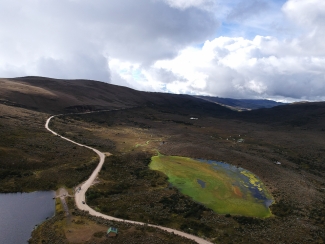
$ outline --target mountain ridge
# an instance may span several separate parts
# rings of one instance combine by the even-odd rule
[[[240,99],[226,98],[207,96],[195,96],[195,97],[208,101],[224,106],[237,111],[244,111],[263,108],[271,108],[276,106],[288,104],[286,103],[276,102],[276,101],[264,99]]]
[[[134,90],[130,88],[97,81],[87,80],[73,80],[55,79],[43,77],[20,77],[18,78],[0,79],[0,85],[2,88],[0,92],[0,102],[44,112],[56,113],[61,112],[70,112],[84,110],[93,110],[130,107],[155,105],[183,106],[190,103],[210,107],[209,102],[202,101],[189,95],[179,95],[164,93],[145,92]],[[215,109],[219,110],[224,113],[226,109],[219,106],[211,106]]]
[[[158,106],[162,109],[168,110],[179,110],[180,112],[195,116],[204,115],[216,116],[222,118],[239,119],[253,122],[264,123],[283,123],[299,125],[305,125],[315,120],[320,128],[325,112],[325,102],[316,102],[283,104],[269,108],[260,108],[242,112],[234,111],[229,108],[195,96],[164,93],[148,92],[138,91],[130,88],[92,80],[74,80],[56,79],[43,77],[27,76],[29,77],[7,78],[0,78],[0,84],[1,88],[0,93],[0,103],[7,105],[25,108],[41,112],[45,112],[53,114],[58,113],[64,113],[110,109],[128,108],[142,106]],[[269,103],[274,105],[279,103],[272,101]],[[233,99],[225,99],[223,100],[238,101]],[[253,101],[249,99],[246,101]]]

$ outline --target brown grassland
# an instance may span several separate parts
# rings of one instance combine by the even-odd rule
[[[208,238],[212,243],[325,243],[325,103],[303,104],[239,113],[186,96],[143,93],[90,81],[80,81],[80,90],[77,82],[30,77],[16,80],[0,80],[3,89],[0,92],[0,192],[25,192],[39,190],[55,190],[63,186],[71,190],[89,176],[99,161],[92,151],[73,145],[46,131],[44,127],[45,121],[51,114],[128,107],[129,109],[89,114],[60,116],[52,120],[50,127],[59,133],[76,141],[113,154],[107,158],[97,182],[87,193],[87,203],[95,209],[109,215],[118,217],[167,226]],[[275,202],[271,207],[273,217],[263,219],[217,214],[182,194],[169,184],[166,175],[149,169],[150,158],[158,152],[162,154],[223,161],[249,170],[260,178],[274,197]],[[46,221],[33,232],[30,243],[192,243],[187,240],[151,228],[111,222],[89,216],[75,208],[73,198],[68,198],[70,215],[65,217],[60,201],[56,201],[56,216]],[[104,231],[112,224],[120,229],[119,237],[113,240],[104,238]],[[279,161],[282,165],[275,165],[274,161]],[[199,120],[190,120],[195,116]]]
[[[0,144],[0,156],[1,160],[0,177],[0,192],[26,192],[38,190],[45,190],[56,189],[61,186],[73,187],[77,182],[81,182],[88,178],[94,168],[97,164],[97,157],[89,151],[74,146],[70,143],[60,140],[46,131],[44,127],[44,124],[48,115],[21,108],[7,106],[0,104],[0,133],[1,137]]]
[[[66,216],[58,198],[56,202],[56,213],[54,217],[46,221],[33,231],[32,237],[29,241],[30,244],[37,243],[65,244],[74,243],[80,243],[91,244],[95,243],[99,244],[110,243],[123,243],[127,244],[138,243],[144,243],[163,244],[167,243],[194,244],[195,242],[189,240],[175,235],[170,234],[160,230],[146,226],[131,225],[123,222],[108,221],[101,218],[93,217],[84,212],[74,209],[74,202],[71,198],[68,200],[68,204],[70,211],[69,216]],[[108,239],[106,236],[107,229],[113,226],[118,228],[119,235],[117,237]]]
[[[323,149],[325,145],[323,133],[319,128],[309,129],[283,124],[279,125],[251,122],[244,118],[232,119],[200,115],[198,120],[190,120],[191,114],[185,110],[180,112],[167,107],[144,107],[139,108],[86,115],[65,116],[64,118],[56,118],[53,122],[53,128],[62,133],[69,132],[74,139],[79,133],[101,151],[110,151],[115,155],[107,158],[97,184],[88,191],[87,202],[94,208],[108,215],[173,227],[191,233],[207,237],[217,243],[309,243],[322,242],[324,238],[324,171],[322,163],[324,159]],[[156,155],[157,150],[163,154],[218,160],[240,166],[253,172],[263,180],[275,199],[275,203],[271,207],[274,217],[261,219],[216,214],[181,194],[167,182],[166,175],[148,169],[151,155]],[[274,164],[275,161],[281,161],[281,165]],[[245,139],[240,144],[237,139]],[[110,147],[112,141],[116,147]]]

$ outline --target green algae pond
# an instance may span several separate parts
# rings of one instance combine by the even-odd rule
[[[153,157],[149,166],[151,170],[156,170],[162,172],[167,175],[170,183],[177,188],[184,194],[190,196],[193,200],[202,204],[216,212],[222,214],[229,214],[246,216],[263,218],[270,217],[272,214],[269,208],[273,201],[271,195],[259,178],[252,173],[244,169],[222,162],[194,159],[184,157],[172,156],[165,156],[160,154]]]

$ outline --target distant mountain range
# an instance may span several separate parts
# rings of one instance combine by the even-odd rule
[[[285,105],[286,103],[277,102],[272,100],[260,99],[242,99],[222,98],[218,97],[202,96],[196,96],[194,97],[200,98],[204,100],[212,102],[220,105],[225,106],[233,110],[242,111],[257,109],[264,108],[270,108],[281,105]]]
[[[10,106],[20,107],[40,112],[53,113],[61,113],[87,111],[110,109],[117,109],[144,106],[159,106],[166,109],[171,108],[175,110],[197,113],[205,113],[222,115],[234,112],[219,105],[188,95],[180,95],[164,93],[148,92],[138,91],[125,87],[92,80],[75,80],[55,79],[43,77],[38,77],[28,76],[30,77],[8,78],[0,78],[0,104],[4,104]]]
[[[137,91],[129,88],[91,80],[72,80],[54,79],[42,77],[21,77],[12,79],[4,78],[0,78],[0,104],[53,114],[60,113],[68,113],[108,109],[113,109],[141,107],[155,107],[159,110],[166,112],[172,111],[176,111],[180,114],[185,114],[191,117],[210,116],[219,118],[240,120],[266,124],[290,125],[300,127],[313,128],[317,130],[325,131],[325,102],[314,102],[285,104],[269,100],[239,99],[183,95]]]
[[[0,192],[18,192],[36,190],[54,190],[63,185],[71,188],[87,178],[96,163],[92,152],[72,145],[49,133],[44,127],[45,121],[52,114],[62,114],[115,109],[120,111],[87,115],[61,117],[51,125],[53,129],[76,141],[98,148],[104,152],[113,151],[114,157],[106,161],[106,170],[101,179],[101,184],[110,183],[105,185],[106,196],[99,194],[103,186],[92,189],[100,197],[100,210],[114,195],[116,186],[120,186],[118,206],[127,206],[120,211],[130,209],[123,215],[132,220],[147,219],[151,222],[188,229],[193,226],[193,233],[207,233],[207,237],[219,236],[219,228],[225,233],[219,237],[221,243],[227,243],[234,235],[236,243],[254,243],[258,239],[262,243],[276,243],[285,240],[289,243],[321,243],[324,238],[324,221],[318,216],[325,216],[324,198],[325,176],[325,102],[305,102],[286,104],[268,100],[235,99],[137,91],[129,88],[91,80],[76,80],[54,79],[42,77],[22,77],[18,78],[0,78]],[[151,156],[158,152],[170,156],[182,156],[191,158],[215,160],[229,163],[250,171],[249,176],[256,174],[265,184],[274,198],[271,208],[274,217],[262,219],[235,215],[214,215],[202,205],[192,202],[189,197],[184,197],[173,187],[168,187],[167,178],[164,174],[150,171],[147,166]],[[66,229],[60,227],[61,217],[47,223],[41,232],[35,234],[37,238],[48,240],[58,237],[68,241],[62,234]],[[143,208],[135,208],[129,200],[134,198]],[[161,233],[151,232],[150,240],[161,237]],[[240,187],[232,190],[240,198],[242,193]],[[224,222],[237,228],[229,230],[224,229]],[[120,212],[114,207],[107,210],[106,214]],[[253,233],[254,239],[242,233]],[[148,197],[154,196],[148,204]],[[181,209],[174,206],[186,206]],[[177,219],[172,218],[177,212]],[[273,162],[281,162],[280,166]],[[202,217],[206,220],[202,225]],[[129,234],[133,239],[132,230]],[[56,232],[61,234],[52,236]],[[88,221],[84,215],[83,220]]]

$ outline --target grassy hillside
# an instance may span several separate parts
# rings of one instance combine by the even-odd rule
[[[49,115],[29,110],[0,104],[0,139],[0,192],[16,192],[42,190],[54,190],[63,185],[71,187],[87,178],[97,164],[97,158],[95,154],[90,151],[74,146],[70,143],[60,140],[56,137],[45,130],[44,125],[46,119]]]
[[[241,111],[258,109],[263,108],[270,108],[281,105],[284,105],[285,103],[278,102],[270,100],[262,99],[239,99],[225,98],[206,96],[195,96],[202,99],[208,101],[225,106],[231,109]]]
[[[62,133],[69,132],[71,136],[84,135],[90,141],[94,141],[103,150],[107,150],[103,144],[108,138],[115,143],[114,156],[106,161],[103,170],[100,174],[99,183],[89,190],[87,201],[95,208],[110,215],[142,221],[147,220],[151,223],[161,224],[210,237],[221,243],[239,243],[282,242],[295,243],[319,240],[319,232],[324,226],[324,220],[320,217],[324,212],[325,193],[322,189],[325,185],[325,175],[320,163],[324,161],[325,136],[311,129],[302,130],[281,124],[252,122],[240,117],[240,113],[235,117],[223,115],[219,117],[201,113],[197,120],[191,120],[187,109],[177,109],[156,106],[154,107],[140,107],[126,110],[84,115],[71,115],[53,120],[53,126]],[[218,215],[201,205],[196,205],[168,184],[165,176],[158,172],[150,171],[147,166],[151,156],[157,155],[157,150],[165,155],[182,156],[193,158],[208,159],[226,162],[253,172],[263,181],[275,200],[271,208],[274,217],[266,220],[225,215]],[[275,161],[280,161],[282,165],[275,165]],[[315,227],[316,232],[309,232]]]
[[[229,110],[217,105],[213,105],[208,102],[193,97],[188,95],[179,95],[160,93],[141,92],[128,88],[97,81],[87,80],[63,80],[39,77],[23,77],[11,79],[0,79],[0,103],[12,106],[25,108],[36,111],[50,113],[60,113],[93,110],[104,109],[134,107],[139,106],[153,106],[158,105],[192,109],[205,107],[204,112],[219,113],[227,113]]]
[[[141,92],[100,82],[84,80],[59,80],[37,77],[27,77],[14,79],[0,79],[0,156],[1,160],[0,173],[0,192],[28,191],[46,189],[56,189],[63,185],[71,187],[88,177],[97,163],[95,153],[75,146],[47,132],[44,127],[45,120],[52,114],[115,108],[129,108],[122,110],[81,115],[71,115],[55,118],[51,123],[50,127],[69,138],[102,150],[111,152],[115,155],[107,159],[100,174],[98,183],[89,190],[87,198],[88,203],[98,210],[111,215],[170,226],[187,232],[206,236],[216,243],[324,243],[325,186],[324,151],[325,146],[324,125],[324,103],[295,104],[239,113],[209,102],[186,95]],[[183,195],[168,183],[166,176],[148,168],[149,158],[157,154],[157,150],[165,155],[222,161],[244,168],[252,172],[261,179],[276,201],[271,208],[274,217],[267,220],[226,215],[219,215]],[[52,225],[58,227],[58,222],[53,221]],[[68,232],[59,237],[69,236]],[[273,164],[280,160],[281,165]],[[52,226],[47,224],[46,230]],[[197,120],[190,119],[196,116]]]

